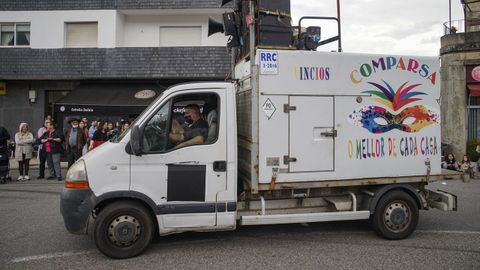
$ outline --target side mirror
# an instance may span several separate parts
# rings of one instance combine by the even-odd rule
[[[137,156],[141,156],[142,152],[143,144],[142,146],[143,139],[142,141],[143,136],[142,135],[139,127],[138,126],[134,126],[131,131],[130,140],[129,144],[131,148],[131,152]]]

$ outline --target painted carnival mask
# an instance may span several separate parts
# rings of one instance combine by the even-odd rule
[[[440,117],[438,113],[433,110],[429,109],[423,105],[409,106],[396,114],[390,112],[385,108],[378,106],[366,106],[361,108],[357,111],[352,112],[348,117],[351,123],[362,127],[375,134],[385,133],[393,129],[398,129],[410,133],[414,133],[419,131],[423,128],[439,122]],[[377,97],[372,99],[396,112],[409,103],[420,100],[420,98],[413,97],[426,94],[422,92],[412,92],[412,90],[421,84],[416,84],[407,86],[407,82],[401,85],[397,91],[393,91],[391,86],[387,82],[383,81],[386,87],[372,82],[368,82],[380,90],[370,90],[362,92],[369,93]]]

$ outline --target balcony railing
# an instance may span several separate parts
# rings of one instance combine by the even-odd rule
[[[443,34],[446,35],[465,32],[465,20],[461,19],[463,20],[456,20],[448,21],[443,24]]]

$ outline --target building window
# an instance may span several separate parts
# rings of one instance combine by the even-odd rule
[[[180,46],[201,46],[201,26],[190,26],[186,27],[180,26],[161,26],[160,29],[160,43],[159,43],[161,47]]]
[[[30,46],[30,24],[26,23],[0,23],[0,46]]]
[[[469,95],[468,102],[468,130],[467,139],[476,139],[480,138],[480,96],[477,96]]]
[[[76,48],[93,47],[97,47],[98,26],[97,22],[73,22],[65,24],[65,48]]]

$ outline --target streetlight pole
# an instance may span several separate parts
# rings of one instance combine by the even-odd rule
[[[452,25],[451,12],[451,0],[449,0],[449,34],[452,34],[452,27],[451,23]]]

